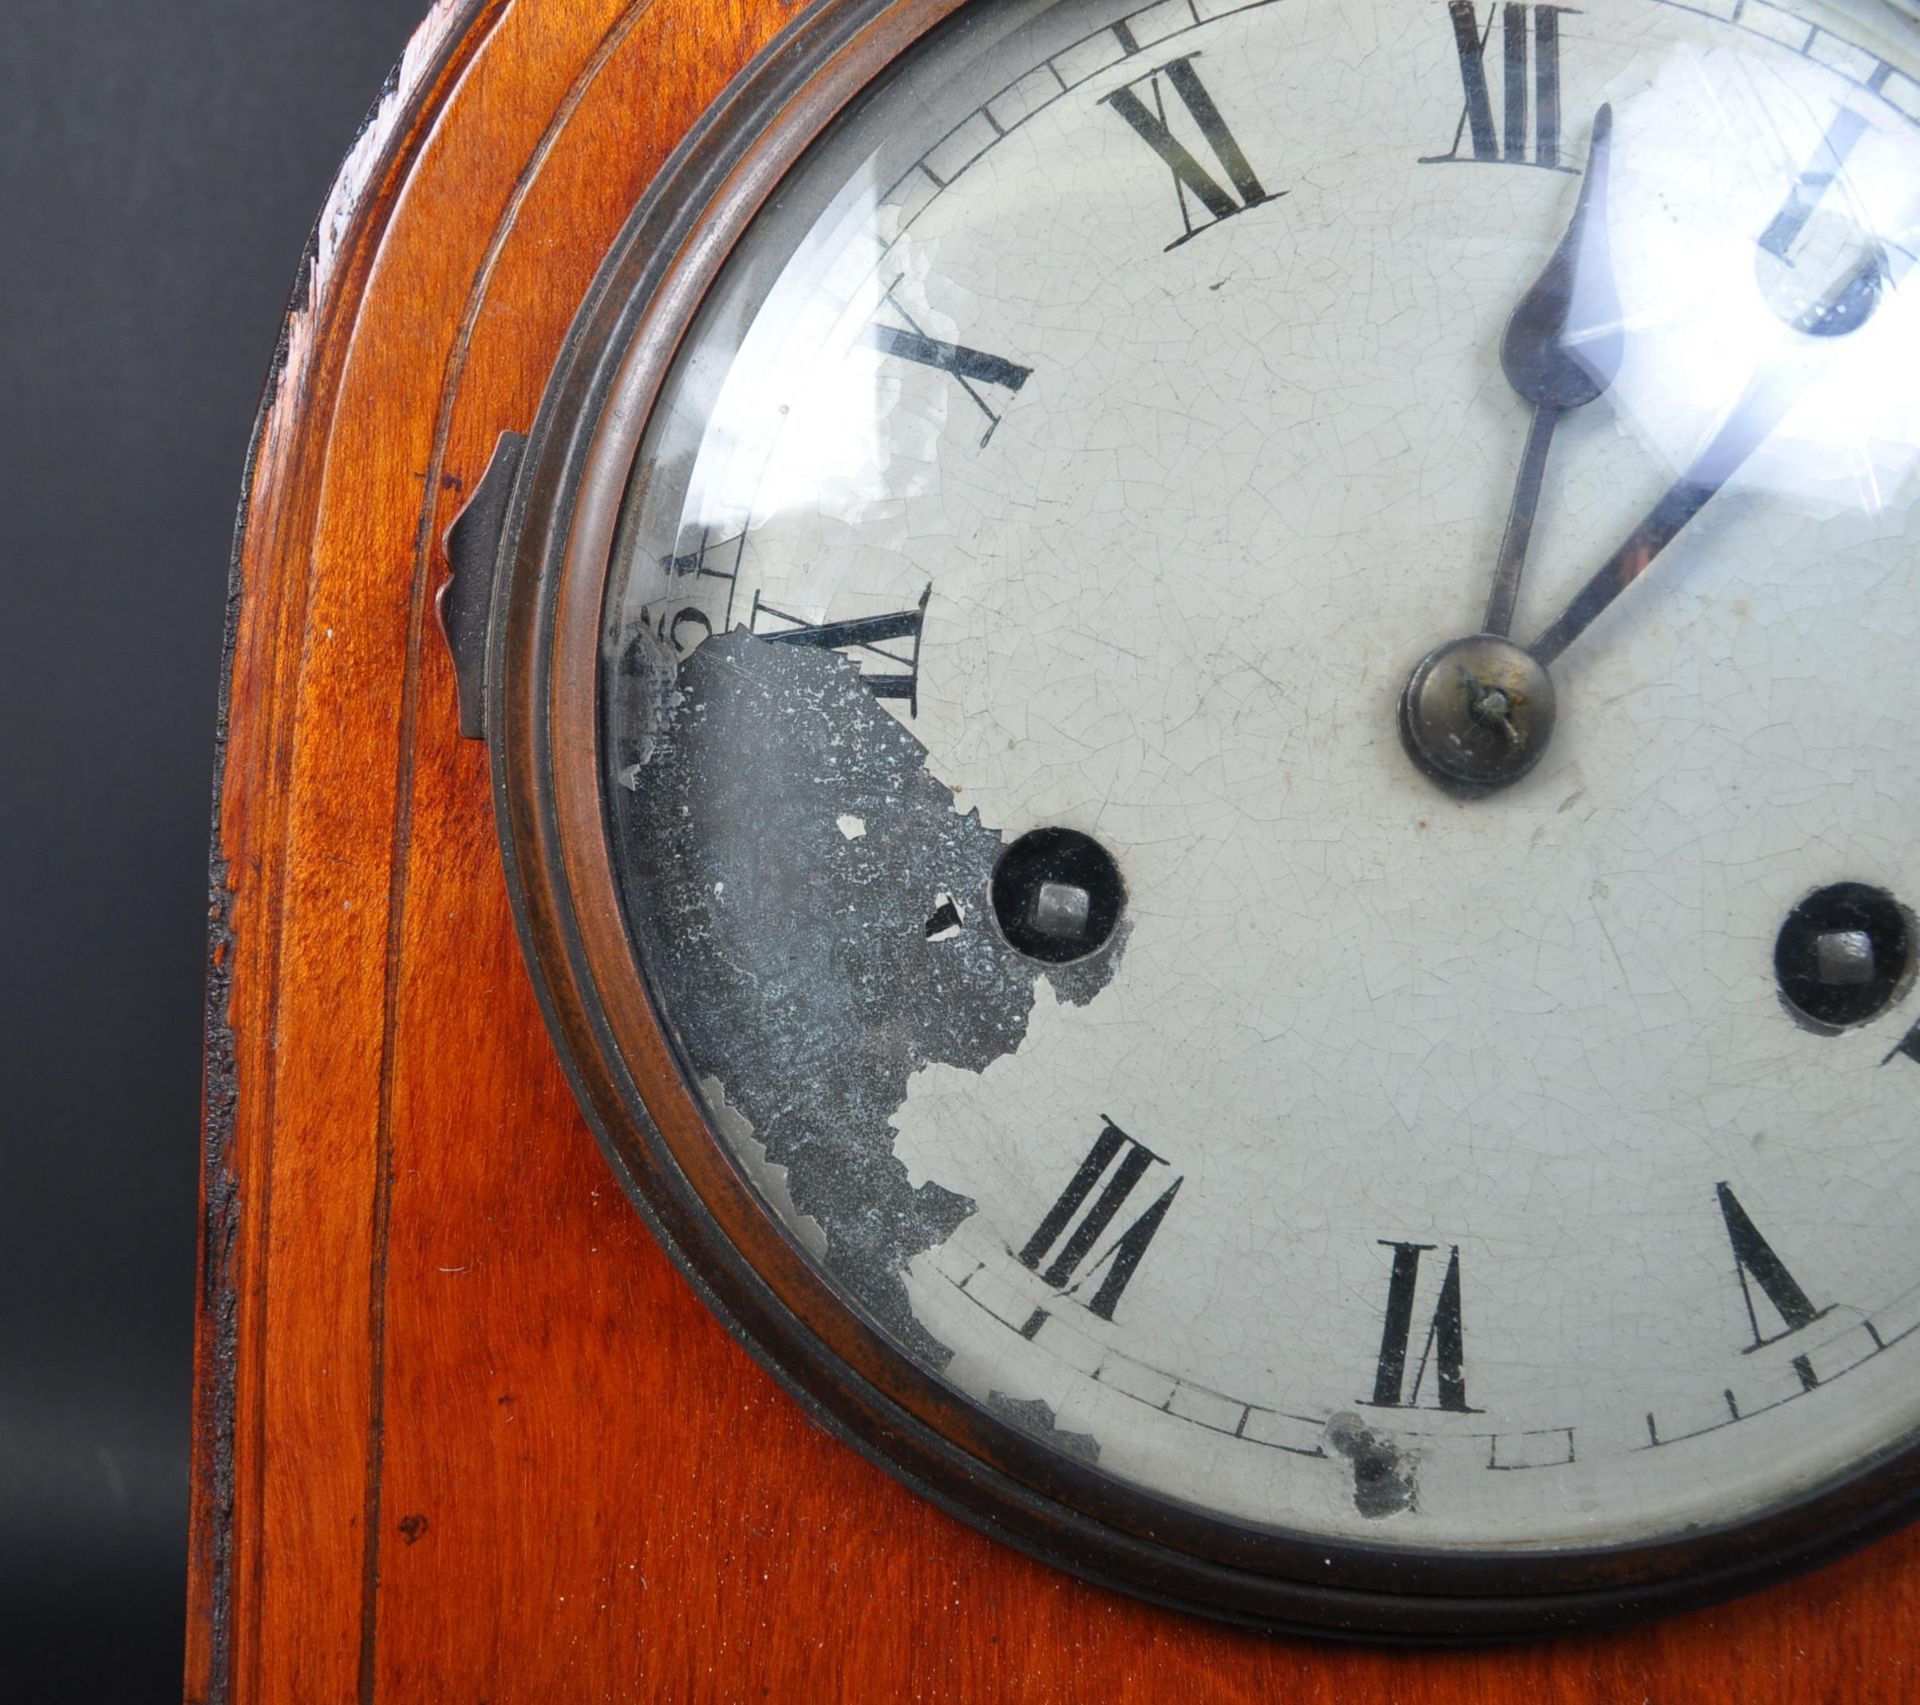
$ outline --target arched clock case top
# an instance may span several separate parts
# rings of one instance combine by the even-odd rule
[[[468,658],[466,695],[484,703],[502,845],[529,966],[570,1075],[622,1185],[711,1306],[810,1410],[917,1491],[1001,1539],[1093,1580],[1178,1607],[1249,1624],[1383,1638],[1481,1639],[1618,1622],[1721,1599],[1821,1562],[1911,1519],[1920,1500],[1920,1441],[1909,1440],[1836,1484],[1737,1524],[1664,1544],[1506,1554],[1335,1543],[1231,1521],[1140,1490],[1043,1446],[918,1367],[797,1248],[708,1129],[623,923],[602,791],[600,668],[609,567],[631,468],[655,401],[704,296],[738,241],[807,148],[881,71],[962,10],[962,0],[823,0],[799,16],[698,124],[641,201],[580,313],[523,450],[512,442],[489,483],[503,538],[490,610],[470,583],[457,591],[456,638]]]

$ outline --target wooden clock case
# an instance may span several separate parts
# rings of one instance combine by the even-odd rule
[[[236,557],[215,855],[188,1692],[190,1700],[604,1700],[757,1696],[1510,1700],[1907,1698],[1915,1643],[1914,1535],[1760,1597],[1634,1632],[1468,1653],[1384,1651],[1247,1635],[1085,1586],[962,1527],[819,1430],[709,1315],[647,1235],[586,1133],[523,968],[495,838],[486,749],[461,739],[453,667],[434,625],[447,530],[480,480],[501,430],[526,427],[603,258],[671,148],[792,13],[775,0],[441,0],[356,142],[315,233],[259,424]]]

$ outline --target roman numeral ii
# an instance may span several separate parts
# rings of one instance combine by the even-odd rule
[[[1169,62],[1103,98],[1160,158],[1173,175],[1184,231],[1166,246],[1170,251],[1225,220],[1279,196],[1270,194],[1263,186],[1195,68],[1197,52]],[[1164,91],[1170,87],[1205,142],[1228,182],[1222,184],[1172,131]],[[1192,207],[1195,202],[1207,217],[1196,224]]]
[[[1465,105],[1450,152],[1422,159],[1428,164],[1467,160],[1571,170],[1562,164],[1560,19],[1574,12],[1563,6],[1502,3],[1490,7],[1485,27],[1480,26],[1475,0],[1447,0]],[[1502,103],[1496,116],[1489,65],[1491,43],[1497,31],[1502,41],[1497,64]]]
[[[1380,1240],[1393,1253],[1384,1326],[1371,1403],[1383,1407],[1431,1407],[1458,1413],[1474,1412],[1468,1402],[1464,1366],[1464,1339],[1460,1255],[1457,1247],[1452,1248],[1410,1386],[1407,1377],[1423,1258],[1435,1246]],[[1431,1404],[1421,1405],[1421,1392],[1430,1366],[1435,1374],[1436,1397]]]
[[[1039,1272],[1051,1253],[1052,1259],[1040,1275],[1046,1284],[1070,1294],[1098,1275],[1101,1281],[1088,1309],[1109,1322],[1185,1180],[1178,1176],[1126,1230],[1096,1255],[1096,1248],[1152,1167],[1167,1163],[1108,1121],[1075,1175],[1018,1257],[1024,1265]],[[1087,1205],[1104,1180],[1099,1196]]]

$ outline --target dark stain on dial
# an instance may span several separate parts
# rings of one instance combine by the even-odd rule
[[[901,1276],[914,1257],[945,1242],[975,1204],[931,1181],[916,1186],[894,1151],[893,1119],[915,1074],[932,1063],[978,1072],[1021,1047],[1043,975],[1065,1001],[1086,1005],[1112,980],[1124,942],[1120,935],[1092,960],[1048,969],[1015,952],[990,925],[989,885],[1007,839],[955,807],[954,792],[928,770],[926,748],[870,691],[856,665],[833,650],[776,644],[738,628],[679,659],[643,636],[621,672],[612,732],[614,814],[627,918],[657,1001],[693,1081],[714,1078],[785,1177],[794,1206],[824,1230],[828,1269],[914,1355],[939,1368],[951,1357],[914,1319]]]
[[[1058,1450],[1078,1456],[1090,1463],[1097,1463],[1100,1455],[1100,1445],[1094,1435],[1060,1429],[1054,1409],[1042,1399],[1019,1400],[995,1389],[988,1394],[987,1407],[1009,1423],[1046,1442]]]
[[[1382,1519],[1414,1509],[1417,1489],[1414,1459],[1390,1435],[1367,1426],[1359,1415],[1344,1411],[1329,1418],[1323,1441],[1329,1451],[1348,1460],[1354,1481],[1354,1504],[1359,1514],[1370,1519]]]

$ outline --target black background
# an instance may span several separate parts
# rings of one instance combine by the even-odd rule
[[[6,603],[0,627],[0,964],[0,1059],[5,1165],[0,1191],[0,1696],[32,1702],[177,1699],[182,1661],[201,1028],[212,754],[232,523],[253,415],[304,243],[337,165],[428,0],[3,0],[0,24],[0,554]]]

